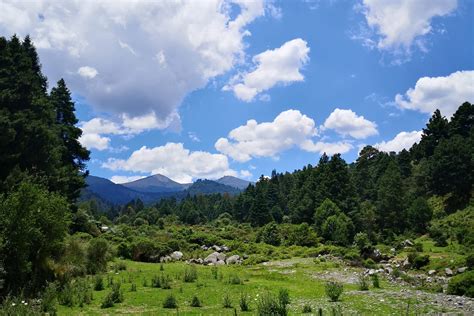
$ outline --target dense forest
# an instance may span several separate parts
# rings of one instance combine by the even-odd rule
[[[290,173],[273,171],[270,177],[262,177],[239,194],[189,195],[182,199],[162,199],[149,206],[136,199],[124,205],[105,209],[92,200],[77,202],[81,189],[85,186],[86,166],[90,152],[78,142],[82,132],[76,125],[74,103],[64,80],[60,80],[52,89],[48,90],[47,78],[42,74],[40,61],[29,37],[22,40],[15,36],[10,39],[0,38],[0,296],[3,300],[10,295],[33,297],[46,294],[52,285],[65,289],[73,278],[106,271],[108,260],[115,256],[140,261],[159,261],[160,257],[178,250],[190,253],[200,251],[200,247],[225,241],[237,250],[270,255],[284,250],[268,250],[270,246],[298,247],[300,256],[306,247],[331,246],[357,250],[355,256],[366,260],[365,251],[377,244],[392,245],[402,240],[428,234],[441,248],[449,243],[459,244],[462,253],[468,257],[474,247],[474,210],[473,206],[474,154],[474,105],[465,101],[449,119],[436,110],[424,128],[421,140],[408,150],[387,153],[370,146],[364,146],[355,162],[348,163],[338,154],[332,156],[322,155],[317,162]],[[257,263],[266,260],[254,255],[249,262]]]

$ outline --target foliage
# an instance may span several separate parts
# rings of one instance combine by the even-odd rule
[[[374,274],[371,276],[373,287],[376,288],[380,288],[380,283],[378,274]]]
[[[194,282],[197,280],[198,276],[197,270],[195,266],[193,265],[188,268],[185,269],[184,272],[183,278],[184,282]]]
[[[239,301],[239,304],[241,311],[245,312],[250,310],[249,302],[249,298],[248,294],[244,293],[241,293]]]
[[[411,265],[416,269],[419,269],[429,264],[430,260],[430,256],[428,255],[421,255],[415,252],[408,254],[408,260]]]
[[[163,308],[167,308],[169,309],[173,308],[177,308],[177,301],[175,297],[172,293],[171,293],[167,295],[163,303]]]
[[[363,274],[359,274],[358,279],[358,287],[360,291],[365,291],[369,290],[369,288],[368,277]]]
[[[94,279],[94,285],[93,287],[95,291],[102,291],[104,289],[104,285],[103,278],[101,275],[96,275]]]
[[[111,258],[111,253],[110,255],[111,250],[109,244],[105,239],[100,238],[96,238],[91,240],[87,249],[87,255],[86,253],[87,261],[87,269],[89,273],[94,274],[100,272],[105,272],[107,267],[107,263]]]
[[[257,315],[262,316],[268,316],[272,315],[281,316],[286,316],[288,313],[288,309],[287,305],[289,301],[288,291],[281,292],[280,290],[278,297],[268,292],[263,293],[260,297],[257,302]]]
[[[334,281],[327,281],[325,285],[325,291],[326,295],[330,298],[331,301],[335,302],[339,300],[339,298],[343,291],[343,286],[341,283]]]
[[[280,245],[281,241],[281,236],[278,225],[274,222],[273,222],[264,226],[260,231],[258,237],[257,235],[257,239],[267,244],[273,245],[276,246]]]
[[[232,308],[232,301],[229,294],[227,293],[226,293],[223,298],[222,304],[224,308]]]
[[[191,307],[200,307],[202,306],[201,302],[197,296],[193,296],[193,297],[190,304]]]
[[[120,282],[117,282],[113,283],[110,291],[105,297],[101,305],[101,308],[108,308],[114,306],[115,303],[119,303],[123,302],[124,298],[123,292],[121,289],[121,284]]]
[[[473,298],[474,296],[474,271],[470,271],[457,275],[451,278],[448,284],[447,294],[455,295],[464,295]]]

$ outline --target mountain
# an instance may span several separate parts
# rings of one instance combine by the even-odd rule
[[[216,181],[208,180],[203,180],[199,179],[190,186],[185,192],[191,195],[206,194],[225,193],[232,194],[237,194],[241,192],[241,190],[237,188],[220,183]]]
[[[176,192],[182,191],[186,189],[193,184],[182,184],[174,181],[165,176],[160,174],[156,174],[145,178],[123,184],[121,185],[125,187],[139,192],[150,193]]]
[[[249,184],[253,183],[236,177],[230,176],[225,176],[215,181],[217,182],[225,185],[243,190],[247,188]]]

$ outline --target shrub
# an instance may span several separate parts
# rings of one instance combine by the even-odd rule
[[[226,308],[232,308],[232,302],[230,297],[228,293],[226,293],[223,298],[223,307]]]
[[[127,268],[127,266],[125,262],[119,262],[114,265],[114,270],[117,271],[125,271]]]
[[[279,301],[281,306],[285,306],[289,304],[290,304],[290,300],[289,291],[286,289],[280,289],[278,295]]]
[[[200,301],[198,297],[197,296],[193,296],[193,298],[192,298],[190,306],[193,307],[200,307],[202,306]]]
[[[415,243],[414,246],[415,251],[419,252],[423,252],[423,244],[421,243]]]
[[[361,255],[365,257],[371,254],[373,250],[373,246],[367,234],[363,232],[358,232],[354,237],[354,245],[359,251]]]
[[[130,291],[132,292],[136,292],[137,290],[136,284],[134,282],[133,284],[132,282]]]
[[[268,292],[263,294],[260,298],[257,303],[257,315],[262,316],[286,316],[288,313],[287,306],[282,304],[281,300]]]
[[[302,313],[312,313],[312,307],[310,305],[306,304],[305,304],[302,309]]]
[[[105,239],[99,238],[95,238],[90,241],[87,250],[87,269],[89,273],[94,274],[101,272],[105,272],[107,267],[107,263],[110,258],[110,248],[109,244]]]
[[[171,278],[167,275],[162,274],[160,280],[161,288],[164,289],[171,289]]]
[[[367,269],[372,269],[376,268],[376,264],[373,259],[369,258],[364,261],[364,267],[369,268]]]
[[[56,311],[57,293],[57,288],[56,284],[52,283],[49,283],[42,294],[41,299],[41,304],[40,308],[41,312],[46,313],[50,315],[56,315],[57,309]]]
[[[159,276],[155,275],[154,275],[151,280],[151,287],[157,288],[161,288],[161,281]]]
[[[119,303],[123,302],[124,298],[123,293],[121,290],[121,286],[120,282],[117,282],[113,283],[110,291],[105,297],[101,305],[101,308],[106,308],[113,307],[115,303]]]
[[[331,301],[335,302],[339,300],[339,298],[343,291],[343,286],[341,283],[334,281],[327,281],[325,285],[325,291],[326,295],[330,298]]]
[[[188,268],[189,267],[187,267],[184,272],[183,280],[188,283],[196,281],[198,277],[197,270],[195,266],[194,265]]]
[[[271,222],[271,223],[266,224],[260,231],[257,237],[258,241],[264,242],[264,243],[275,246],[279,246],[281,242],[281,236],[280,232],[279,227],[275,222]]]
[[[369,290],[368,278],[364,275],[363,274],[359,274],[358,279],[358,287],[360,291],[365,291]]]
[[[471,253],[466,256],[466,265],[469,270],[473,270],[474,266],[474,253]]]
[[[94,279],[94,290],[97,291],[102,291],[104,289],[104,285],[103,278],[101,275],[96,275]]]
[[[451,278],[448,285],[447,293],[455,295],[464,295],[470,297],[474,297],[474,271],[470,271],[457,275]]]
[[[241,311],[248,311],[250,310],[249,305],[249,296],[247,294],[243,293],[242,293],[239,300],[239,304]]]
[[[229,276],[229,284],[236,285],[238,285],[243,284],[243,283],[239,276],[235,274],[233,274]]]
[[[378,275],[377,274],[373,274],[371,277],[373,286],[375,288],[380,288],[380,284]]]
[[[425,266],[430,263],[430,259],[429,255],[420,255],[416,253],[412,253],[408,254],[408,260],[411,265],[416,269],[419,269]]]
[[[171,292],[165,299],[163,303],[163,308],[167,308],[171,309],[172,308],[176,308],[177,306],[177,302],[175,297]]]

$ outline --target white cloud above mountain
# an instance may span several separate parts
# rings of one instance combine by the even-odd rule
[[[377,128],[377,124],[364,118],[364,116],[359,116],[353,111],[349,109],[342,109],[336,108],[329,116],[325,121],[322,127],[324,129],[330,129],[334,130],[339,134],[343,136],[350,136],[357,139],[363,139],[378,134]]]
[[[457,71],[447,76],[433,77],[421,77],[416,83],[414,88],[410,88],[403,94],[397,94],[395,98],[395,104],[404,109],[415,110],[424,113],[430,114],[439,109],[441,113],[449,118],[464,101],[474,102],[474,70],[467,71]]]
[[[231,80],[228,85],[224,86],[223,90],[232,90],[237,98],[246,102],[250,102],[259,94],[270,89],[276,85],[286,85],[304,80],[304,76],[301,72],[302,67],[309,61],[309,53],[310,49],[305,41],[300,38],[296,38],[285,43],[280,47],[272,50],[267,50],[253,57],[252,60],[255,69],[238,75]],[[263,96],[261,97],[265,100],[269,97]]]
[[[102,167],[115,171],[127,171],[136,173],[155,174],[161,174],[181,183],[188,183],[197,178],[217,179],[225,175],[237,176],[238,173],[230,168],[227,156],[220,154],[214,154],[202,151],[191,151],[185,148],[182,143],[170,143],[161,146],[150,148],[144,146],[139,149],[134,151],[127,159],[119,159],[109,158],[107,162],[103,163]]]
[[[457,7],[457,0],[399,0],[395,1],[389,0],[362,0],[358,7],[365,16],[366,27],[362,33],[353,37],[357,39],[361,39],[366,46],[384,51],[389,51],[398,54],[410,54],[414,46],[418,47],[421,51],[426,51],[426,36],[433,32],[433,19],[437,17],[441,17],[451,14]]]
[[[181,1],[114,1],[108,0],[56,1],[52,0],[24,1],[5,0],[0,3],[0,34],[18,34],[22,36],[30,34],[39,52],[45,74],[53,83],[63,76],[71,90],[81,96],[98,111],[121,117],[133,124],[135,117],[154,116],[156,121],[151,123],[153,128],[162,129],[170,125],[159,123],[177,119],[177,109],[182,101],[190,92],[205,87],[210,80],[229,71],[244,59],[246,45],[243,38],[250,35],[248,27],[251,22],[267,13],[271,16],[278,10],[272,5],[260,0],[247,1],[233,0]]]

